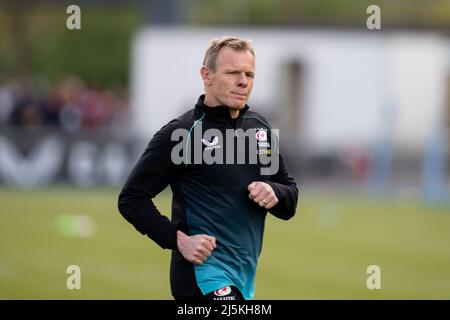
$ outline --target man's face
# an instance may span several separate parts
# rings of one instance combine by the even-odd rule
[[[220,49],[217,59],[215,72],[205,67],[202,68],[201,72],[205,85],[205,103],[212,107],[219,105],[225,105],[232,109],[239,110],[243,108],[248,101],[253,85],[255,69],[255,63],[253,55],[248,51],[237,51],[228,47]]]

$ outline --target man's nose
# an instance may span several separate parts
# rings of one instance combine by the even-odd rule
[[[239,76],[238,82],[238,86],[242,87],[246,87],[248,83],[248,80],[245,74],[246,73],[241,73]]]

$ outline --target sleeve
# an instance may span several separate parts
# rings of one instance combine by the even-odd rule
[[[175,119],[170,122],[154,135],[140,159],[131,172],[125,184],[120,193],[118,200],[118,208],[123,217],[129,222],[141,233],[148,236],[160,246],[165,249],[172,249],[177,250],[177,230],[183,229],[181,225],[173,223],[165,216],[161,214],[154,204],[151,199],[167,187],[175,176],[177,171],[177,167],[171,160],[171,155],[172,145],[177,142],[171,142],[171,134],[175,129],[180,127],[179,120]]]
[[[285,220],[292,218],[295,214],[297,205],[298,197],[298,189],[295,181],[293,177],[289,173],[282,157],[280,153],[279,158],[279,169],[277,173],[273,176],[270,181],[265,182],[271,186],[275,193],[279,201],[269,212],[278,218]]]

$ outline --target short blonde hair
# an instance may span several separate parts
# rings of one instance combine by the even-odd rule
[[[206,66],[214,72],[216,71],[217,58],[220,50],[225,47],[229,47],[237,51],[248,51],[255,57],[254,49],[250,40],[234,37],[222,36],[224,37],[213,39],[211,40],[206,51],[203,62],[203,66]]]

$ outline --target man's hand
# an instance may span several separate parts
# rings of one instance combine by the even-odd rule
[[[275,206],[278,202],[278,198],[276,197],[275,193],[270,185],[263,182],[257,181],[252,183],[248,186],[249,194],[249,198],[262,207],[266,209],[270,209]]]
[[[216,247],[216,241],[215,237],[203,234],[191,236],[187,235],[181,231],[177,230],[177,245],[179,250],[185,259],[192,263],[197,264],[201,264],[210,256],[212,252]]]

